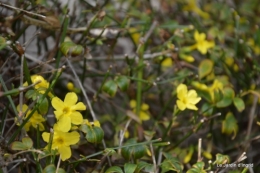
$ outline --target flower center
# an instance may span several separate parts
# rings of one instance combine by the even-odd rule
[[[188,99],[186,98],[187,97],[183,98],[182,102],[186,105],[188,103]]]
[[[60,145],[62,145],[64,142],[63,138],[59,137],[57,140],[57,143]]]
[[[70,108],[69,107],[65,107],[63,110],[63,114],[68,114],[70,112]]]

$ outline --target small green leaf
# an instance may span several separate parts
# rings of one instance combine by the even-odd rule
[[[198,162],[191,167],[194,167],[190,169],[186,172],[189,173],[206,173],[205,169],[204,171],[204,166],[205,166],[204,162]]]
[[[201,79],[203,78],[212,72],[214,64],[212,60],[206,59],[202,61],[201,62],[199,66],[199,73],[198,71],[199,75],[200,80]]]
[[[22,137],[22,142],[24,145],[25,146],[29,149],[33,147],[33,143],[32,139],[28,137],[24,137],[23,139]]]
[[[134,173],[135,170],[137,166],[136,164],[126,163],[124,166],[124,172],[127,173]]]
[[[212,164],[226,164],[230,162],[229,156],[228,155],[216,154],[216,159],[214,163]]]
[[[146,168],[149,164],[149,163],[141,161],[137,163],[136,173],[138,173],[144,169],[145,169],[145,166]]]
[[[230,87],[226,87],[223,89],[223,93],[224,97],[233,99],[235,97],[235,93],[233,89]]]
[[[173,170],[171,171],[176,171],[178,173],[182,173],[183,167],[179,160],[175,158],[170,158],[172,159],[166,159],[161,163],[162,173],[163,173]]]
[[[238,111],[241,112],[245,109],[245,105],[243,100],[241,98],[235,97],[233,100],[233,102]]]
[[[224,97],[223,99],[218,102],[217,101],[216,107],[221,108],[227,107],[228,106],[232,103],[232,99],[230,98]]]
[[[144,156],[146,152],[146,146],[144,145],[138,145],[136,146],[124,147],[122,150],[122,155],[126,160],[130,160],[131,158],[134,159],[138,159]],[[133,139],[129,139],[125,144],[126,145],[132,144],[136,144],[137,142],[136,140],[132,138]]]
[[[0,36],[0,50],[1,50],[7,46],[6,41],[6,39],[5,38]]]
[[[117,85],[115,81],[111,80],[107,81],[106,81],[102,88],[103,91],[112,97],[114,97],[117,91]]]
[[[124,173],[120,167],[116,166],[111,166],[113,167],[108,168],[105,173]]]
[[[129,86],[129,82],[130,82],[128,78],[125,76],[119,76],[115,78],[115,81],[120,89],[123,91],[126,91],[127,90]]]
[[[16,141],[11,144],[11,146],[10,146],[12,150],[24,150],[31,149],[33,146],[33,140],[32,142],[31,138],[27,137],[23,137],[25,138],[22,138],[22,142]]]
[[[31,99],[36,100],[38,94],[37,90],[28,90],[25,95],[25,96],[27,99]]]
[[[51,165],[46,166],[43,171],[43,173],[56,173],[56,169],[55,165],[51,164]],[[64,169],[60,168],[58,169],[58,173],[66,173]]]
[[[116,151],[115,150],[110,148],[106,148],[103,153],[104,153],[104,155],[110,156],[116,153]]]
[[[28,149],[27,146],[25,146],[22,142],[16,141],[12,143],[10,147],[12,150],[27,150]]]
[[[86,131],[86,137],[87,141],[95,144],[99,143],[103,140],[104,134],[104,130],[103,132],[102,128],[95,126],[88,126],[87,124]]]
[[[49,108],[49,102],[47,98],[45,97],[39,106],[38,110],[39,108],[39,113],[42,115],[44,115],[48,112]]]
[[[202,105],[201,109],[201,113],[202,112],[204,116],[209,116],[213,115],[214,108],[213,107],[210,103],[206,102]]]
[[[68,56],[69,52],[71,55],[72,56],[77,56],[81,54],[82,54],[83,50],[84,50],[82,46],[80,45],[78,45],[74,43],[71,41],[65,41],[67,42],[63,42],[60,47],[61,52],[66,56]]]
[[[232,113],[230,112],[228,112],[226,116],[224,121],[222,121],[222,133],[224,133],[228,135],[232,134],[233,132],[234,134],[233,138],[235,137],[238,130],[237,120],[236,119]]]

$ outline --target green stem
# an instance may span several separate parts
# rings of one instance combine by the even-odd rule
[[[9,102],[10,102],[12,108],[16,116],[18,115],[18,112],[14,103],[11,96],[9,94],[7,97]],[[3,87],[5,92],[9,91],[8,90],[5,84],[1,74],[0,75],[0,82],[2,86]]]
[[[158,139],[147,141],[139,143],[132,144],[121,146],[110,148],[112,150],[120,149],[128,147],[132,147],[142,145],[147,145],[153,143],[159,142],[163,139],[159,138]],[[70,162],[70,164],[73,164],[84,161],[95,156],[102,155],[100,154],[105,154],[105,153],[104,149],[103,151],[98,152],[87,156],[83,158],[73,162]]]
[[[66,15],[64,20],[62,29],[61,29],[62,31],[61,36],[60,43],[63,43],[65,39],[68,27],[69,21],[69,17],[70,16]],[[56,60],[57,60],[56,63],[56,68],[59,68],[60,61],[61,59],[62,53],[59,48],[58,52]]]

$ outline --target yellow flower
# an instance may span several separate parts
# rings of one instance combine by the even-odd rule
[[[172,58],[168,57],[164,59],[161,63],[161,64],[163,68],[167,68],[172,67],[173,63]]]
[[[201,10],[197,5],[196,0],[187,0],[187,4],[188,5],[184,6],[183,10],[190,11],[191,11],[197,14],[205,19],[208,19],[210,17],[209,14]]]
[[[137,44],[138,46],[139,42],[141,36],[138,30],[137,29],[132,27],[133,28],[129,28],[129,32],[136,46]]]
[[[28,131],[29,131],[30,127],[31,126],[37,129],[37,126],[39,126],[39,130],[42,131],[44,130],[44,126],[43,126],[42,122],[46,121],[45,120],[36,110],[31,117],[24,126],[25,130]],[[28,108],[29,107],[25,104],[23,104],[22,109],[23,114]],[[26,114],[25,119],[28,117],[31,112],[31,110],[28,110]],[[17,108],[18,112],[20,109],[20,105],[18,105]]]
[[[52,100],[52,105],[56,110],[54,113],[57,119],[58,120],[57,125],[61,131],[66,132],[68,132],[71,128],[71,123],[78,125],[82,123],[83,121],[83,119],[82,114],[77,110],[86,110],[86,107],[82,102],[76,103],[78,99],[77,95],[73,92],[68,92],[65,97],[64,102],[59,99],[58,97],[54,97]]]
[[[100,122],[97,120],[96,120],[93,122],[89,122],[89,120],[85,119],[83,120],[83,124],[87,124],[85,125],[91,126],[100,127]]]
[[[188,92],[187,86],[183,84],[179,84],[177,88],[177,99],[178,97],[177,104],[178,108],[183,111],[184,110],[187,108],[188,109],[194,110],[198,110],[198,108],[194,105],[197,104],[201,99],[201,98],[197,96],[197,92],[194,90],[189,90]]]
[[[211,97],[212,101],[216,100],[215,99],[215,91],[219,91],[218,92],[223,90],[223,83],[222,83],[217,79],[215,79],[212,85],[210,85],[212,86],[208,88],[208,91]]]
[[[52,144],[51,149],[55,150],[56,149],[57,149],[61,157],[62,161],[66,161],[65,160],[70,158],[71,156],[71,150],[70,145],[73,145],[79,142],[80,137],[79,133],[74,131],[72,132],[66,132],[60,131],[60,129],[56,127],[56,125],[55,124],[54,129]],[[43,140],[48,143],[50,138],[50,133],[44,132],[42,135]]]
[[[33,75],[32,77],[31,75],[31,80],[33,84],[39,82],[37,81],[42,81],[34,86],[34,87],[39,93],[44,94],[47,88],[48,90],[49,86],[49,82],[46,81],[42,76],[38,75]],[[22,85],[24,86],[28,86],[28,83],[26,82]]]
[[[146,104],[142,104],[141,107],[141,109],[139,113],[139,117],[141,121],[145,121],[150,119],[150,116],[148,111],[149,107],[150,106]],[[131,100],[130,102],[130,106],[133,110],[134,113],[136,113],[136,102],[135,100]]]
[[[205,40],[206,38],[206,37],[205,33],[198,34],[200,33],[197,31],[195,31],[194,36],[195,41],[196,39],[196,44],[191,47],[198,49],[197,50],[203,54],[206,54],[208,49],[209,49],[215,46],[215,45],[214,41],[209,41]]]
[[[195,61],[194,57],[190,55],[182,54],[180,54],[180,58],[184,60],[185,60],[185,61],[190,63]]]
[[[70,91],[74,91],[75,89],[75,87],[73,83],[72,82],[68,82],[67,85],[67,89]]]

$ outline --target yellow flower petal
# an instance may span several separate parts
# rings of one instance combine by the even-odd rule
[[[131,108],[135,108],[136,106],[136,101],[135,100],[131,100],[130,102],[130,106]]]
[[[61,115],[62,117],[63,113],[63,112],[59,110],[58,111],[54,111],[54,113],[57,119],[59,120],[60,118]]]
[[[51,133],[44,132],[43,134],[42,132],[42,137],[44,141],[48,143],[49,142],[50,134]]]
[[[64,145],[69,146],[69,145],[73,145],[79,142],[80,138],[80,136],[78,132],[72,131],[74,132],[67,133],[64,137]]]
[[[181,85],[178,85],[177,90],[177,96],[180,100],[181,98],[182,100],[183,96],[184,98],[187,93],[187,86],[183,84],[179,84]]]
[[[62,110],[65,106],[62,100],[57,97],[54,97],[51,102],[53,107],[57,110]]]
[[[58,152],[60,153],[61,160],[64,161],[71,157],[71,151],[70,147],[66,146],[62,146],[58,148]]]
[[[30,122],[28,122],[24,125],[24,129],[27,131],[29,131],[30,130],[30,126],[33,124]]]
[[[141,105],[141,110],[145,111],[149,109],[149,105],[144,103],[144,104]]]
[[[63,132],[68,132],[71,128],[71,118],[67,116],[61,116],[61,117],[57,123],[58,128]]]
[[[70,93],[67,93],[64,100],[64,104],[68,105],[66,106],[71,106],[75,105],[78,99],[77,95],[73,92],[68,92]]]
[[[140,120],[141,120],[145,121],[150,119],[150,118],[149,114],[143,111],[140,111]]]
[[[177,106],[181,111],[182,109],[182,111],[186,109],[186,105],[182,102],[179,100],[177,100]]]
[[[72,123],[76,125],[82,124],[83,120],[83,118],[81,114],[82,113],[76,112],[78,111],[73,111],[70,116],[71,122]]]
[[[71,109],[74,110],[86,110],[86,106],[81,102],[80,102],[75,105],[71,106]]]
[[[186,105],[187,108],[193,110],[198,110],[198,109],[194,104],[190,104],[190,103]]]

